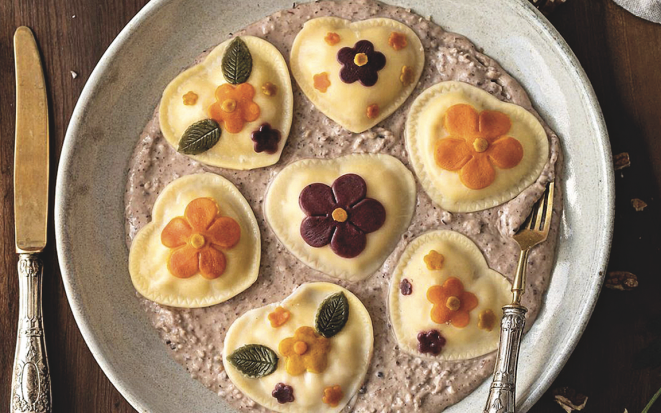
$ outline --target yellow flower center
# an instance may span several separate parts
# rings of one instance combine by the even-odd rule
[[[489,142],[485,139],[481,138],[478,138],[473,141],[473,146],[475,151],[480,153],[486,151],[489,146]]]
[[[358,67],[363,66],[368,63],[368,58],[366,54],[364,53],[357,53],[354,58],[354,62]]]
[[[332,213],[332,217],[335,221],[340,222],[344,222],[348,219],[348,215],[346,211],[344,209],[340,208],[336,208]]]
[[[304,342],[303,341],[299,341],[294,344],[294,350],[296,354],[301,355],[305,354],[306,353],[308,349],[308,345]]]
[[[205,244],[206,241],[203,235],[196,233],[191,236],[190,242],[191,246],[197,249],[202,248]]]
[[[237,103],[235,99],[227,99],[223,101],[221,105],[221,109],[225,112],[229,113],[233,112],[236,108]]]
[[[447,299],[446,303],[446,307],[452,311],[456,311],[460,308],[461,302],[459,298],[455,296],[451,296]]]

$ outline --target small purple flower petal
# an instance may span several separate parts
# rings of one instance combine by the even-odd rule
[[[329,244],[333,235],[333,229],[337,226],[334,220],[328,216],[309,216],[304,218],[301,224],[300,233],[305,242],[309,245],[316,248],[322,247]]]
[[[359,255],[364,249],[366,245],[366,235],[356,227],[346,222],[342,225],[337,225],[336,229],[332,237],[330,244],[332,251],[337,255],[344,258],[353,258]]]
[[[299,197],[299,205],[302,211],[308,216],[327,215],[335,208],[336,202],[332,189],[327,185],[320,183],[313,183],[304,188]]]
[[[332,185],[333,192],[337,205],[342,207],[347,208],[352,206],[364,198],[365,198],[367,191],[367,187],[363,178],[356,174],[345,174],[335,180]]]
[[[277,152],[279,142],[281,138],[280,132],[276,129],[272,129],[269,123],[264,123],[256,130],[251,133],[251,138],[254,143],[254,151],[258,153],[263,152],[270,154]]]
[[[364,232],[369,233],[376,231],[384,224],[386,217],[386,212],[384,207],[379,201],[369,198],[365,198],[352,207],[348,212],[350,222]]]

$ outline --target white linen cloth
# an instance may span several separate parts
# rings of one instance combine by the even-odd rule
[[[613,0],[618,4],[633,14],[650,21],[661,23],[661,0]]]

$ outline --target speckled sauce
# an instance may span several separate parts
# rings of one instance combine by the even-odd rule
[[[202,309],[182,309],[165,307],[139,297],[154,327],[174,357],[189,373],[236,408],[266,412],[233,386],[223,368],[221,352],[226,331],[236,318],[251,309],[284,299],[301,283],[320,280],[335,282],[354,292],[367,307],[373,320],[375,340],[374,356],[363,387],[345,410],[357,412],[436,412],[461,400],[490,375],[493,369],[495,354],[458,362],[435,362],[408,355],[399,350],[389,322],[387,304],[389,280],[400,255],[410,240],[429,230],[451,229],[469,236],[483,251],[490,267],[512,280],[518,257],[518,248],[509,236],[525,218],[533,204],[541,195],[547,182],[559,174],[562,157],[557,136],[544,123],[550,142],[550,159],[539,179],[513,200],[498,207],[475,213],[448,213],[434,204],[418,184],[415,216],[387,261],[371,278],[355,283],[334,280],[302,264],[277,240],[264,218],[263,199],[269,182],[285,165],[302,158],[333,158],[352,153],[380,152],[395,156],[411,169],[404,142],[404,127],[409,106],[417,95],[436,82],[451,80],[460,81],[480,87],[502,100],[520,105],[538,116],[522,87],[493,60],[483,54],[465,37],[448,32],[426,19],[405,9],[385,5],[373,0],[311,2],[273,14],[237,33],[261,37],[275,45],[287,59],[295,36],[308,19],[329,15],[358,20],[374,17],[389,17],[405,23],[416,32],[425,48],[425,67],[418,86],[407,101],[392,115],[370,130],[360,134],[351,134],[316,110],[294,82],[294,118],[291,132],[280,161],[275,166],[249,171],[236,171],[204,166],[180,154],[165,141],[159,130],[157,109],[141,136],[130,163],[125,201],[128,244],[139,229],[151,220],[150,212],[157,196],[166,185],[180,176],[206,171],[220,174],[234,183],[252,206],[260,226],[262,239],[262,258],[259,278],[252,287],[225,303]],[[535,318],[551,274],[562,202],[561,193],[557,191],[552,229],[548,241],[532,251],[529,262],[527,292],[522,303],[529,308],[528,327]]]

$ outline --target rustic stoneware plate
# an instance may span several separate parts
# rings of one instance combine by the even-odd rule
[[[87,343],[103,370],[128,401],[140,412],[230,412],[219,397],[188,376],[184,369],[172,360],[138,304],[128,273],[124,218],[124,192],[128,161],[139,136],[168,82],[205,49],[223,41],[226,34],[278,10],[291,7],[291,0],[253,1],[249,6],[242,0],[153,0],[130,22],[111,45],[92,74],[78,102],[68,129],[58,173],[55,205],[58,252],[64,283],[74,316]],[[565,155],[564,191],[565,201],[556,266],[541,314],[524,340],[520,362],[517,396],[521,413],[529,410],[548,387],[573,350],[591,314],[600,289],[611,240],[614,200],[613,174],[609,144],[600,108],[588,79],[570,49],[554,28],[525,0],[416,0],[387,0],[412,9],[451,30],[465,35],[498,61],[525,86],[541,115],[561,137]],[[448,412],[480,412],[489,387],[487,382]]]

